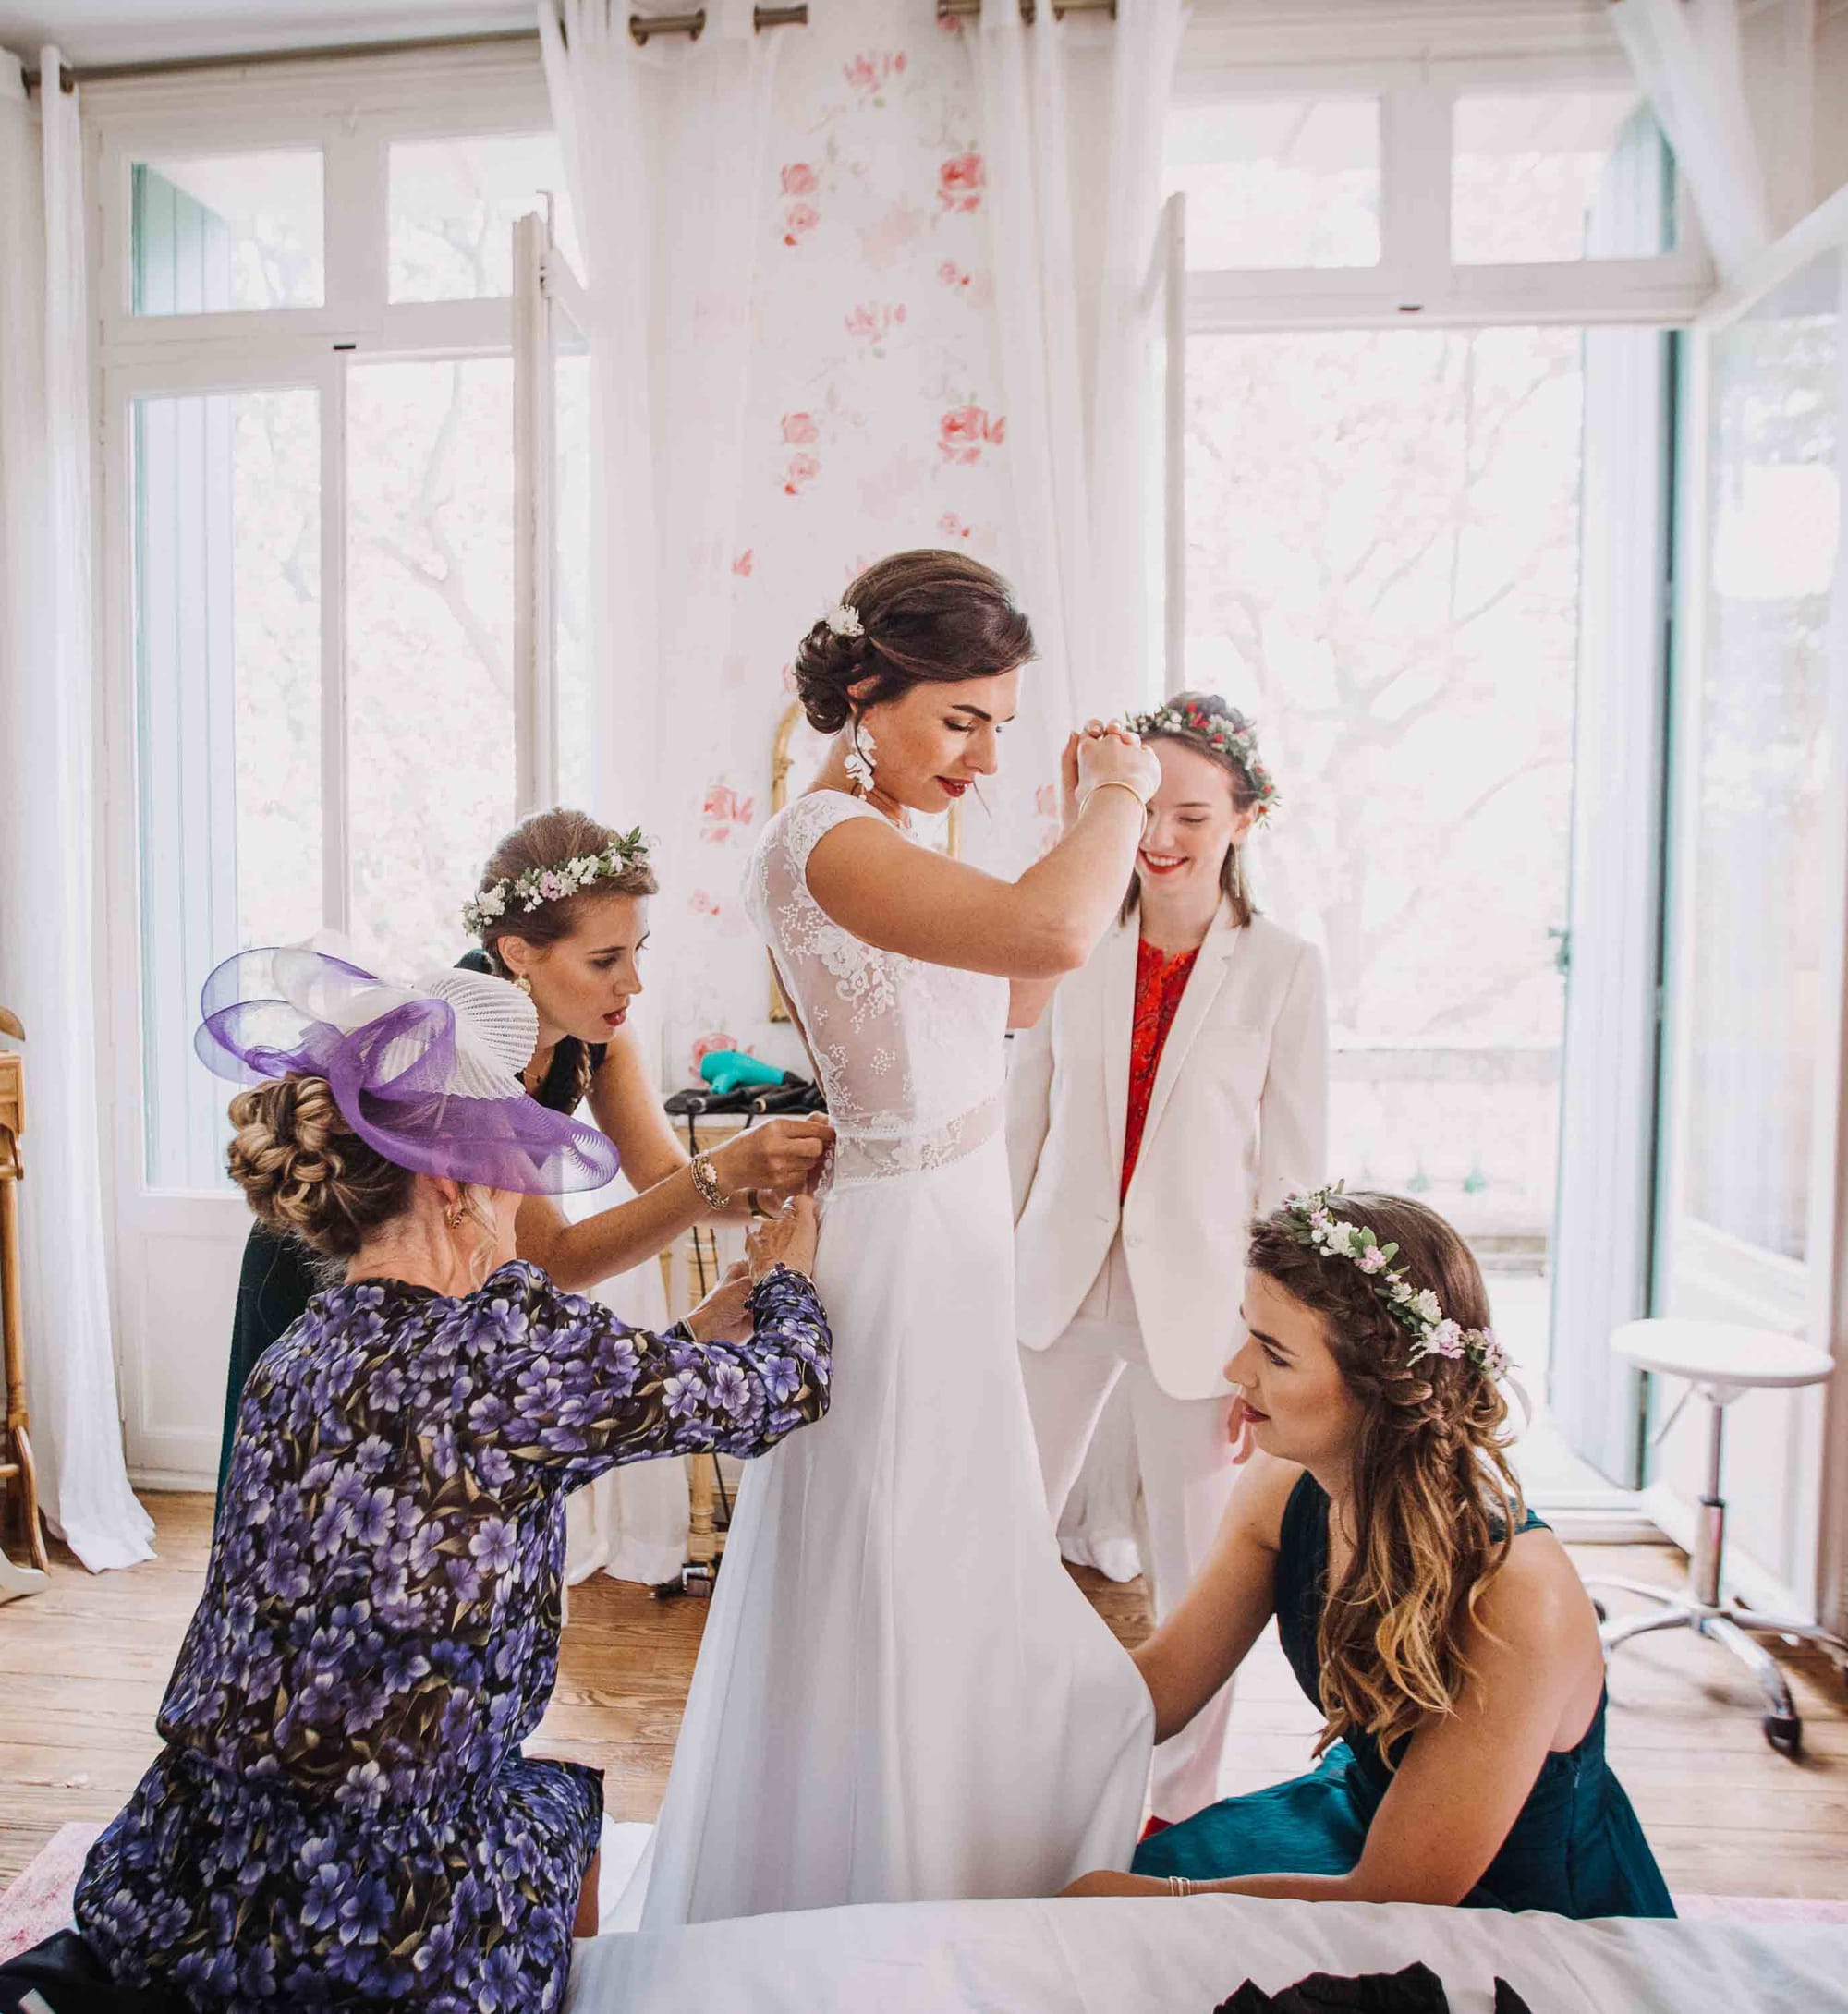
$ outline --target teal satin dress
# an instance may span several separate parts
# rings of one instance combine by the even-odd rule
[[[1675,1909],[1633,1808],[1604,1755],[1606,1701],[1601,1695],[1592,1724],[1576,1747],[1549,1754],[1505,1840],[1464,1904],[1468,1907],[1541,1911],[1578,1919],[1606,1916],[1672,1917]],[[1244,1796],[1225,1800],[1145,1840],[1132,1863],[1137,1874],[1210,1879],[1285,1873],[1342,1875],[1358,1862],[1368,1828],[1392,1779],[1371,1737],[1355,1734],[1334,1744],[1311,1774]],[[1328,1560],[1328,1497],[1306,1474],[1286,1502],[1276,1567],[1276,1608],[1282,1644],[1303,1692],[1319,1706],[1317,1634]],[[1524,1530],[1542,1524],[1530,1514]]]

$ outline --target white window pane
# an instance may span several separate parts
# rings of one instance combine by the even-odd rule
[[[1563,991],[1550,930],[1565,921],[1577,638],[1581,377],[1578,331],[1519,328],[1476,332],[1322,332],[1193,337],[1187,354],[1188,678],[1252,714],[1284,808],[1252,851],[1259,900],[1269,914],[1326,945],[1334,1043],[1331,1167],[1356,1183],[1422,1195],[1466,1232],[1539,1261],[1551,1230]]]
[[[149,159],[132,164],[131,311],[141,316],[317,307],[323,303],[322,156],[318,150]]]
[[[1179,108],[1170,115],[1165,138],[1164,196],[1182,189],[1187,196],[1187,265],[1194,270],[1367,267],[1380,262],[1380,102],[1371,98],[1244,100]]]
[[[1713,342],[1708,510],[1709,552],[1696,748],[1691,751],[1694,818],[1687,1014],[1690,1098],[1677,1117],[1685,1159],[1685,1212],[1745,1245],[1796,1261],[1806,1258],[1817,1053],[1829,938],[1840,919],[1830,915],[1830,592],[1841,561],[1842,254],[1815,262]]]
[[[590,467],[590,385],[589,355],[580,349],[556,358],[556,559],[554,577],[557,618],[554,642],[557,699],[557,771],[561,803],[596,814],[594,744],[596,711],[591,684]]]
[[[389,297],[395,302],[507,297],[512,293],[511,226],[521,215],[553,206],[553,237],[578,271],[582,270],[556,134],[486,135],[393,143],[389,153]]]
[[[215,963],[242,948],[298,940],[322,923],[319,395],[308,387],[137,399],[132,409],[135,652],[146,1181],[154,1189],[202,1190],[223,1185],[227,1085],[197,1063],[190,1046],[201,984]]]
[[[1461,95],[1454,103],[1452,217],[1453,257],[1458,264],[1566,262],[1596,258],[1654,256],[1674,249],[1672,156],[1641,94],[1630,86],[1611,89]]]
[[[512,362],[507,358],[354,365],[347,373],[348,651],[347,680],[352,898],[355,936],[397,970],[414,972],[453,962],[464,947],[460,911],[492,845],[514,821]]]

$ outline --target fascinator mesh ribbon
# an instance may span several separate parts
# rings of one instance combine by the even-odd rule
[[[389,983],[346,959],[302,946],[250,950],[222,962],[204,983],[194,1045],[199,1059],[217,1075],[243,1085],[298,1074],[325,1077],[340,1112],[356,1134],[389,1161],[415,1171],[529,1195],[602,1188],[616,1173],[620,1158],[607,1135],[529,1097],[519,1076],[537,1042],[537,1017],[530,1002],[504,980],[456,968],[407,986]]]

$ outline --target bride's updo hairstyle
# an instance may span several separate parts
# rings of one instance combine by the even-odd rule
[[[1326,1719],[1317,1754],[1353,1728],[1374,1735],[1385,1756],[1426,1717],[1453,1711],[1471,1673],[1461,1644],[1484,1589],[1502,1564],[1526,1511],[1509,1462],[1508,1408],[1499,1383],[1467,1358],[1428,1355],[1412,1364],[1413,1336],[1385,1308],[1369,1276],[1347,1258],[1327,1256],[1300,1241],[1300,1226],[1282,1208],[1254,1223],[1246,1264],[1321,1318],[1323,1337],[1364,1416],[1351,1461],[1357,1534],[1351,1563],[1325,1599],[1319,1627],[1320,1693]],[[1444,1314],[1465,1330],[1489,1329],[1489,1299],[1475,1256],[1448,1221],[1413,1198],[1355,1191],[1328,1197],[1331,1215],[1371,1228],[1380,1244],[1397,1244],[1392,1266],[1419,1290],[1434,1290]]]
[[[796,688],[809,725],[821,734],[837,734],[854,715],[925,682],[949,683],[1009,672],[1035,655],[1031,628],[1006,582],[991,569],[960,552],[925,549],[889,555],[863,571],[845,591],[842,605],[857,618],[860,634],[842,634],[824,618],[815,624],[798,649],[793,668]],[[869,680],[869,689],[851,699],[848,689]]]
[[[229,1114],[234,1130],[227,1155],[228,1171],[261,1223],[276,1232],[297,1236],[327,1259],[350,1259],[371,1235],[411,1207],[413,1172],[386,1159],[346,1123],[325,1077],[303,1074],[272,1079],[240,1092],[230,1100]]]

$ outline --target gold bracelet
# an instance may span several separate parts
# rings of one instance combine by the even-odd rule
[[[721,1185],[710,1153],[702,1151],[691,1157],[688,1166],[690,1176],[697,1192],[709,1211],[718,1215],[729,1208],[732,1199]]]
[[[1103,789],[1113,787],[1125,789],[1136,797],[1138,806],[1146,814],[1148,799],[1128,780],[1120,778],[1109,778],[1091,785],[1080,801],[1078,808],[1080,816],[1093,796]]]

